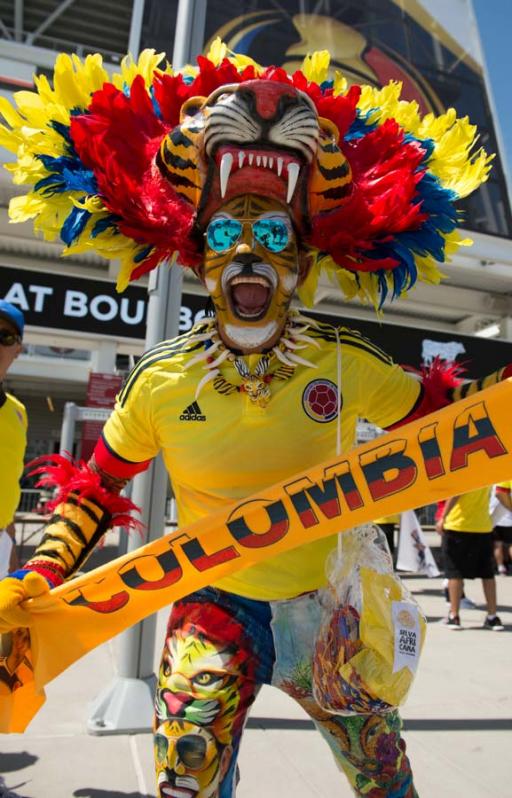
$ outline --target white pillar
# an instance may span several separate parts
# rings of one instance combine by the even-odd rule
[[[115,341],[107,340],[98,342],[97,348],[92,351],[91,364],[91,370],[96,373],[113,374],[116,369],[116,363],[117,345]]]
[[[512,341],[512,316],[505,316],[500,321],[500,338],[505,340]]]
[[[117,678],[96,699],[92,706],[87,725],[90,734],[136,733],[150,730],[153,714],[153,697],[156,680],[153,670],[156,619],[154,615],[125,631],[121,636]],[[168,264],[162,264],[150,275],[148,289],[149,293],[145,350],[164,339],[178,335],[179,315],[181,300],[182,272],[177,265],[170,270]],[[133,482],[132,500],[141,508],[141,519],[146,527],[146,543],[164,534],[164,517],[168,478],[162,459],[158,457],[148,470],[138,475]],[[179,0],[172,65],[177,68],[191,62],[202,49],[207,0]],[[133,534],[128,540],[128,550],[139,548],[140,542]]]

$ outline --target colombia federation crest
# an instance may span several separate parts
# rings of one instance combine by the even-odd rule
[[[336,418],[338,405],[338,389],[334,382],[327,379],[317,379],[310,382],[304,390],[302,398],[303,407],[307,415],[313,420],[320,423],[324,423],[329,422]]]

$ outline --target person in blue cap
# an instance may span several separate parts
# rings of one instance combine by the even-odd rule
[[[14,547],[7,537],[14,539],[14,515],[20,499],[20,477],[23,471],[27,432],[27,415],[24,405],[16,398],[4,390],[3,383],[12,364],[22,350],[22,340],[24,328],[24,317],[22,312],[12,304],[4,300],[0,300],[0,472],[2,476],[0,483],[0,575],[16,566],[16,553]]]

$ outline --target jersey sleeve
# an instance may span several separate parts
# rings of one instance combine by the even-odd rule
[[[496,486],[496,492],[505,493],[511,493],[512,482],[511,480],[507,480],[499,483]]]
[[[371,422],[383,428],[387,428],[397,424],[412,412],[420,398],[421,392],[421,383],[392,361],[386,362],[376,357],[366,356],[364,360],[363,372],[361,376],[360,393],[363,415]]]
[[[151,389],[150,381],[144,373],[130,382],[130,376],[117,398],[115,408],[105,425],[103,429],[103,440],[111,453],[115,456],[130,463],[139,463],[146,462],[152,459],[158,454],[160,447],[152,416]]]

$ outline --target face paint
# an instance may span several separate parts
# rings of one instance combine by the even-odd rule
[[[277,342],[285,324],[291,300],[299,279],[298,249],[295,233],[285,206],[273,199],[252,195],[246,195],[227,202],[211,219],[205,231],[205,252],[203,281],[214,303],[220,335],[228,346],[248,352],[269,348]]]
[[[216,798],[222,773],[226,771],[230,754],[229,750],[219,745],[214,736],[206,729],[183,720],[164,721],[156,730],[154,741],[157,782],[159,798]]]

